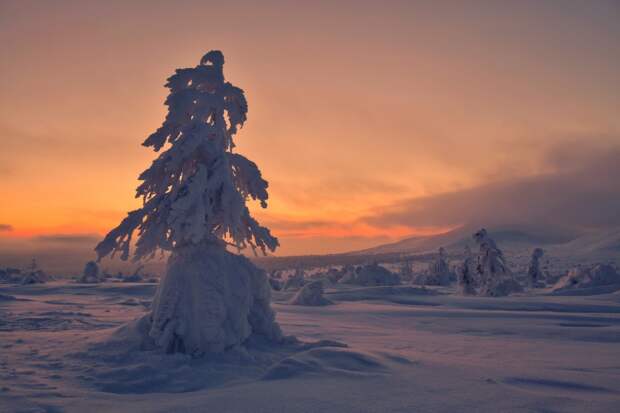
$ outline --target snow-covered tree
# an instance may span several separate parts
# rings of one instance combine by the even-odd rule
[[[243,90],[224,80],[223,70],[224,56],[220,51],[211,51],[204,56],[197,67],[179,69],[168,80],[166,86],[171,91],[165,103],[168,107],[168,114],[161,127],[144,141],[143,145],[158,151],[169,145],[139,177],[142,182],[137,189],[136,196],[142,198],[144,206],[129,213],[119,226],[112,230],[96,248],[99,258],[120,251],[122,259],[127,259],[134,233],[138,234],[134,256],[135,260],[154,255],[157,249],[170,250],[180,246],[227,240],[239,248],[250,247],[274,251],[279,242],[252,217],[245,203],[250,198],[259,201],[262,207],[266,207],[268,182],[263,179],[255,163],[234,151],[233,137],[246,120],[248,107]]]
[[[540,267],[540,259],[544,256],[544,251],[540,248],[536,248],[533,250],[528,270],[528,283],[530,287],[537,287],[541,281],[544,277],[543,273]]]
[[[424,272],[419,274],[412,279],[413,284],[421,285],[444,286],[449,285],[451,280],[451,273],[447,259],[447,255],[444,248],[440,247],[436,256],[429,264],[428,269]]]
[[[97,263],[93,261],[86,262],[86,264],[82,275],[79,280],[79,282],[84,283],[98,283],[102,281],[102,277],[100,277],[100,271]]]
[[[513,277],[505,261],[504,255],[495,242],[488,234],[484,227],[473,235],[474,240],[479,246],[479,250],[477,264],[477,270],[480,286],[479,294],[491,296],[502,296],[523,290]]]
[[[245,201],[257,199],[262,207],[266,207],[268,183],[262,177],[256,164],[234,151],[233,137],[246,121],[248,107],[243,90],[225,81],[223,72],[224,56],[220,51],[209,51],[196,67],[179,69],[167,80],[166,87],[171,91],[165,102],[169,111],[161,127],[146,139],[143,145],[161,153],[139,177],[142,182],[137,188],[136,197],[142,198],[142,207],[133,211],[96,246],[99,259],[120,252],[122,260],[127,260],[135,243],[134,260],[153,257],[157,251],[171,251],[166,275],[159,286],[148,321],[149,335],[156,345],[172,352],[202,353],[219,351],[241,343],[256,332],[277,340],[280,333],[269,304],[270,290],[266,275],[243,257],[226,251],[226,244],[241,249],[249,246],[255,251],[274,251],[278,244],[277,239],[251,216]]]
[[[473,255],[470,246],[466,245],[464,253],[464,258],[460,265],[457,268],[457,286],[460,293],[464,295],[476,295],[477,280]]]

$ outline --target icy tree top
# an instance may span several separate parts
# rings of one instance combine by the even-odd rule
[[[166,147],[148,168],[138,178],[143,182],[137,187],[136,196],[143,199],[143,207],[133,211],[96,246],[99,259],[119,251],[123,260],[128,258],[133,235],[137,232],[134,260],[153,256],[157,250],[170,250],[179,246],[204,243],[229,243],[240,249],[250,246],[255,249],[275,251],[279,241],[252,217],[246,205],[248,199],[258,200],[262,207],[266,207],[268,183],[262,177],[257,165],[240,154],[234,153],[233,136],[246,120],[247,104],[243,90],[224,80],[223,70],[224,56],[220,51],[209,51],[196,67],[179,69],[167,81],[165,86],[171,90],[165,102],[168,107],[168,113],[161,127],[142,143],[158,152]]]
[[[496,250],[501,256],[502,254],[501,250],[497,246],[495,242],[488,234],[486,229],[483,228],[474,234],[473,233],[473,238],[479,246],[481,250]]]

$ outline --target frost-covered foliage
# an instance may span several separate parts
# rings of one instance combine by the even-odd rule
[[[441,247],[435,259],[431,262],[427,271],[425,274],[421,274],[415,278],[414,283],[421,285],[438,285],[445,286],[450,284],[451,273],[447,259],[445,248]]]
[[[324,294],[323,281],[317,280],[309,283],[304,286],[300,289],[290,301],[289,303],[293,305],[312,306],[322,306],[331,304],[333,303],[322,295]]]
[[[400,277],[396,274],[391,272],[377,263],[373,263],[367,265],[351,268],[338,282],[342,284],[350,284],[364,286],[375,286],[396,285],[400,284]]]
[[[98,283],[103,281],[103,277],[100,276],[100,272],[97,263],[93,261],[89,261],[85,266],[83,273],[78,282],[85,283]]]
[[[553,290],[557,291],[588,288],[615,285],[620,286],[620,274],[615,267],[609,264],[598,264],[588,267],[576,267],[571,269],[554,285]]]
[[[133,236],[137,232],[134,259],[151,257],[159,250],[170,250],[178,246],[226,241],[241,249],[250,246],[263,252],[274,251],[278,244],[277,239],[253,218],[245,204],[248,199],[259,200],[261,207],[266,207],[268,183],[262,177],[256,164],[234,151],[233,137],[246,120],[248,107],[243,90],[225,81],[223,72],[224,56],[220,51],[209,51],[196,67],[179,69],[167,80],[166,87],[171,91],[165,102],[168,107],[168,113],[161,127],[146,139],[142,144],[162,153],[139,177],[142,182],[137,189],[136,196],[142,198],[144,206],[129,213],[119,226],[113,229],[96,248],[99,259],[119,251],[123,260],[128,259]]]
[[[491,296],[503,296],[522,291],[522,287],[513,277],[507,265],[503,254],[496,244],[494,240],[490,237],[485,229],[481,229],[473,235],[475,242],[479,245],[479,249],[477,261],[477,273],[480,286],[478,292],[480,295]]]
[[[152,305],[152,313],[146,316],[142,323],[144,330],[149,333],[145,341],[169,352],[180,352],[195,355],[220,352],[242,344],[252,335],[261,336],[270,341],[279,341],[282,337],[280,327],[275,321],[275,314],[270,306],[271,292],[266,273],[256,267],[245,257],[225,251],[219,245],[214,244],[199,248],[192,246],[176,248],[169,259],[166,276],[162,279]]]
[[[464,252],[464,259],[457,268],[457,289],[460,294],[465,295],[474,295],[477,293],[476,289],[478,285],[475,260],[470,247],[467,245]]]
[[[544,256],[544,251],[540,248],[535,248],[532,253],[531,259],[528,267],[527,280],[529,286],[534,288],[544,286],[541,281],[544,279],[544,275],[540,267],[540,259]]]

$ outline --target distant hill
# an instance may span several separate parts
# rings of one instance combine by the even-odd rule
[[[479,226],[468,225],[437,235],[410,237],[394,243],[385,244],[372,248],[354,252],[351,254],[378,254],[397,253],[420,254],[434,252],[443,247],[450,251],[460,250],[468,244],[474,246],[472,234],[482,227]],[[507,248],[518,247],[541,246],[563,244],[577,239],[581,234],[569,230],[556,228],[543,230],[539,228],[532,228],[516,226],[488,227],[487,229],[495,241],[502,247]]]

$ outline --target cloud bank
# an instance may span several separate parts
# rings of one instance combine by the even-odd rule
[[[589,147],[581,145],[565,145],[551,149],[545,157],[546,168],[549,172],[533,176],[527,176],[494,182],[468,189],[421,198],[407,199],[372,213],[362,219],[366,223],[377,226],[387,226],[404,225],[413,227],[427,225],[441,226],[446,225],[478,224],[491,226],[516,224],[523,225],[539,225],[545,227],[560,227],[580,229],[620,226],[620,145],[608,145],[604,147]]]

